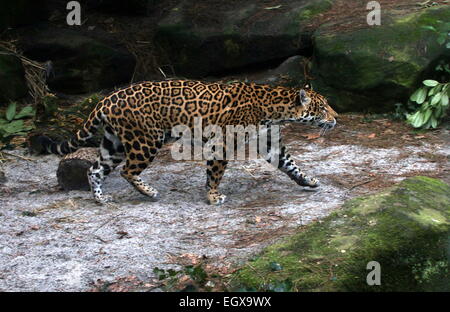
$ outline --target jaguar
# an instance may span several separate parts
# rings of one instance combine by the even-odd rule
[[[80,129],[73,138],[58,143],[46,135],[39,136],[39,141],[45,152],[63,155],[72,153],[84,145],[103,127],[103,134],[99,156],[88,172],[88,178],[95,200],[100,203],[109,202],[113,197],[103,194],[102,185],[105,177],[124,161],[121,174],[137,191],[154,199],[158,198],[158,191],[138,177],[151,163],[164,144],[169,141],[172,127],[183,125],[193,129],[195,118],[201,118],[203,127],[210,125],[216,125],[224,129],[228,125],[240,126],[265,125],[270,130],[273,125],[287,122],[309,124],[321,127],[325,131],[335,127],[337,114],[329,105],[327,99],[315,91],[308,85],[298,88],[292,88],[239,82],[229,83],[209,83],[191,80],[167,80],[163,81],[145,81],[122,88],[111,93],[98,102]],[[276,167],[286,174],[300,186],[315,188],[320,184],[317,179],[306,175],[293,160],[280,138],[275,151],[272,147],[276,145],[268,143],[262,157],[272,164],[274,158],[266,155],[277,155]],[[223,203],[226,197],[217,190],[229,161],[215,158],[206,162],[206,193],[208,202],[215,205]]]

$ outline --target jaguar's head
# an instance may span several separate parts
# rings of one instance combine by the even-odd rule
[[[299,90],[294,103],[295,117],[296,121],[299,122],[318,126],[327,130],[334,128],[338,114],[330,107],[326,98],[313,90],[309,85],[306,85]]]

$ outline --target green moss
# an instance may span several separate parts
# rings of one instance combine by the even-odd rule
[[[449,262],[450,258],[450,186],[441,181],[423,177],[417,177],[402,181],[399,185],[379,194],[348,201],[342,208],[328,217],[307,227],[306,229],[267,248],[261,255],[234,274],[232,281],[237,288],[253,288],[266,291],[269,286],[289,282],[292,291],[403,291],[450,290]],[[371,261],[379,261],[382,273],[380,286],[368,286],[366,280],[368,272],[366,265]],[[270,267],[270,263],[280,263],[282,270],[274,272]]]
[[[238,57],[240,53],[240,48],[238,44],[231,39],[227,39],[224,41],[224,45],[226,53],[231,57]]]
[[[318,1],[311,3],[313,4],[308,5],[299,12],[298,19],[301,21],[312,18],[313,17],[330,9],[331,9],[333,2],[332,0],[320,0],[322,1]]]

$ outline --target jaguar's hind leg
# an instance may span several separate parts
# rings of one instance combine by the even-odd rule
[[[207,189],[207,198],[210,204],[217,205],[221,204],[225,201],[226,197],[218,192],[218,187],[223,176],[228,162],[224,160],[207,160],[207,181],[206,185]]]
[[[124,159],[124,148],[118,137],[115,136],[111,128],[107,127],[105,129],[105,133],[100,146],[100,155],[98,159],[89,170],[88,174],[88,178],[95,200],[100,203],[104,203],[111,200],[111,196],[107,196],[103,194],[102,187],[103,182],[106,176],[114,170]]]
[[[153,160],[162,144],[160,140],[152,144],[147,140],[141,137],[134,142],[140,142],[129,146],[131,147],[126,152],[126,163],[121,172],[121,175],[141,193],[154,199],[158,198],[158,191],[143,181],[139,176],[150,164]]]

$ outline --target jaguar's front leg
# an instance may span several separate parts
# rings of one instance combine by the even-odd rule
[[[315,178],[308,177],[305,173],[302,172],[290,155],[287,151],[286,147],[282,145],[281,140],[278,136],[277,141],[273,142],[272,133],[271,127],[269,127],[266,133],[267,137],[267,144],[264,149],[260,146],[258,146],[258,152],[265,160],[273,165],[278,167],[281,171],[285,173],[293,180],[298,184],[302,186],[306,186],[314,188],[319,186],[319,181]]]
[[[228,162],[224,160],[207,160],[207,181],[206,185],[207,191],[207,198],[210,204],[217,205],[221,204],[225,201],[226,197],[218,192],[218,187],[225,171]]]
[[[291,157],[290,153],[287,153],[286,149],[283,145],[280,150],[278,162],[278,167],[281,171],[285,173],[293,180],[298,184],[302,186],[306,186],[314,188],[319,186],[319,181],[315,178],[309,177],[304,173],[299,168]]]

